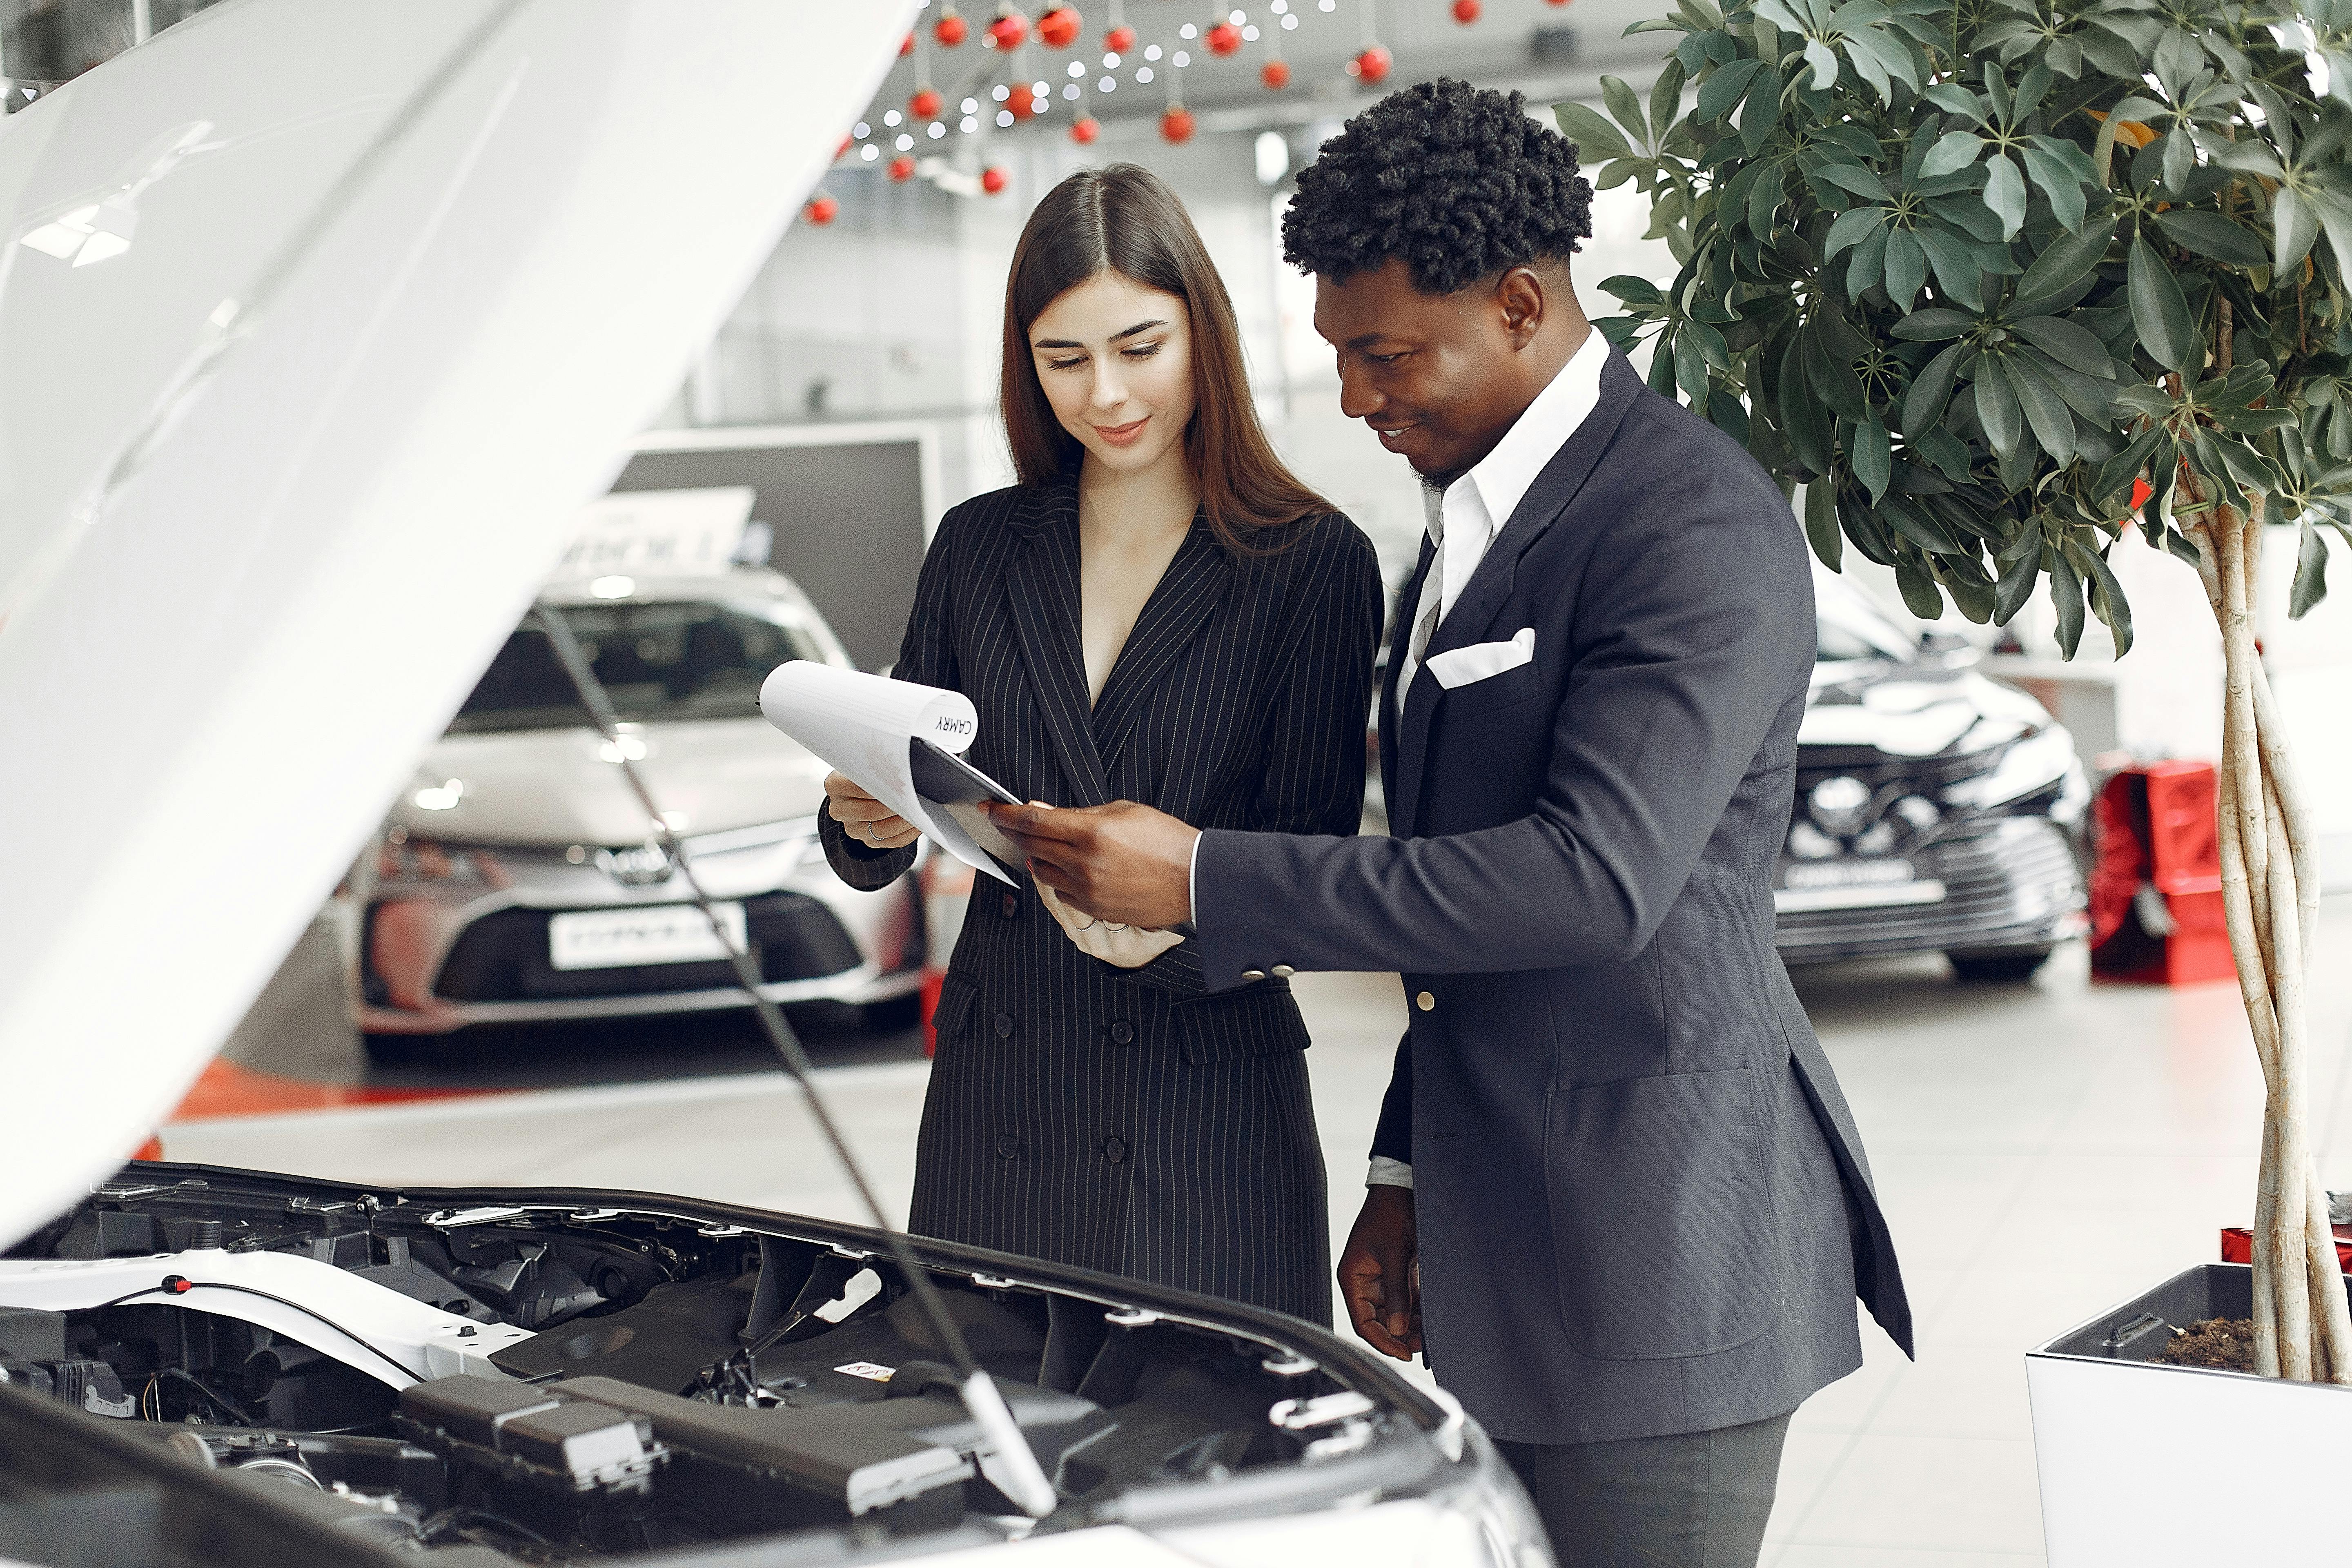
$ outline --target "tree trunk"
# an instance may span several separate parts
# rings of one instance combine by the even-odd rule
[[[2218,500],[2200,510],[2189,531],[2200,547],[2201,576],[2221,632],[2225,668],[2224,728],[2217,809],[2225,917],[2246,1011],[2267,1090],[2253,1237],[2253,1299],[2257,1370],[2266,1375],[2352,1384],[2352,1321],[2307,1134],[2305,965],[2315,930],[2318,888],[2311,821],[2254,640],[2253,614],[2262,538],[2262,497],[2255,495],[2242,508]],[[2191,476],[2182,488],[2193,506],[2206,500]]]

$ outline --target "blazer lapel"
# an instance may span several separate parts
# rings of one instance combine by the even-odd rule
[[[1108,805],[1110,798],[1090,723],[1081,643],[1076,483],[1066,477],[1055,484],[1024,493],[1013,525],[1027,538],[1012,554],[1005,572],[1010,607],[1027,674],[1064,774],[1081,798],[1051,802],[1059,806]]]
[[[1487,550],[1454,605],[1435,629],[1419,668],[1425,668],[1429,657],[1486,638],[1514,589],[1517,565],[1528,548],[1566,511],[1593,469],[1643,384],[1622,352],[1612,349],[1602,370],[1596,405],[1544,468]],[[1411,823],[1419,805],[1419,788],[1431,726],[1443,689],[1433,678],[1416,680],[1404,696],[1399,732],[1397,823]]]
[[[1151,692],[1176,658],[1193,642],[1205,621],[1222,601],[1234,571],[1231,560],[1202,517],[1197,515],[1189,532],[1149,597],[1112,668],[1092,711],[1093,740],[1106,774],[1116,763],[1125,742],[1148,703]]]
[[[1410,836],[1405,825],[1406,794],[1399,768],[1399,704],[1396,685],[1405,661],[1418,604],[1435,555],[1435,542],[1424,532],[1417,566],[1398,595],[1394,608],[1388,659],[1381,686],[1378,728],[1384,800],[1389,804],[1391,834],[1398,837]]]

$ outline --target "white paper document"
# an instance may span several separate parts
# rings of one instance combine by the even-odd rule
[[[1018,798],[960,759],[977,735],[977,715],[970,700],[960,693],[798,659],[773,669],[761,689],[761,710],[771,723],[872,795],[963,862],[1010,885],[1014,880],[1004,868],[1020,864],[1023,853],[977,810],[977,802],[989,798],[1016,804]]]

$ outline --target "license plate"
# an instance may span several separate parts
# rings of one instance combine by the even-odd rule
[[[723,959],[727,954],[713,931],[710,919],[695,904],[677,904],[560,913],[551,918],[549,931],[551,964],[559,972],[634,965],[703,962]],[[741,903],[725,901],[712,907],[719,923],[738,949],[746,946],[747,925]]]
[[[1947,895],[1941,880],[1919,878],[1910,861],[1898,858],[1842,858],[1789,863],[1782,870],[1781,886],[1773,893],[1777,910],[1793,910],[1897,906],[1938,902]]]

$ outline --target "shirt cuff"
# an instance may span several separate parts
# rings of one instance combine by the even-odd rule
[[[1366,1186],[1395,1186],[1411,1189],[1414,1186],[1412,1167],[1408,1163],[1377,1155],[1370,1157]]]

